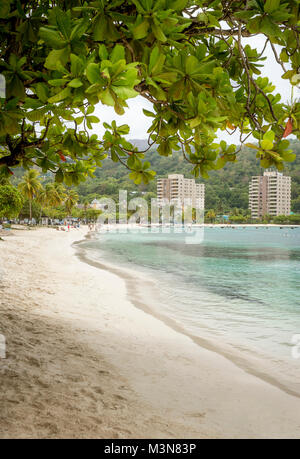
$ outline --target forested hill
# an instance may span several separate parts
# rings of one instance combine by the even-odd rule
[[[263,174],[264,169],[260,167],[255,151],[245,147],[238,157],[238,163],[227,163],[224,169],[211,172],[209,180],[198,179],[197,181],[206,183],[206,209],[214,209],[219,212],[227,212],[234,208],[248,209],[248,187],[251,176]],[[103,167],[96,170],[96,178],[88,180],[77,187],[81,200],[104,196],[112,196],[117,199],[119,189],[125,189],[132,191],[156,193],[156,179],[148,185],[135,186],[128,176],[128,170],[120,164],[107,159],[103,163]],[[157,172],[157,176],[165,176],[171,173],[180,173],[191,178],[191,165],[184,160],[179,152],[174,152],[172,157],[160,157],[154,148],[146,154],[146,159],[150,161],[153,169]],[[300,141],[292,140],[291,147],[297,156],[295,162],[287,164],[284,174],[292,176],[292,211],[300,213]],[[134,141],[141,150],[147,144],[143,141]]]

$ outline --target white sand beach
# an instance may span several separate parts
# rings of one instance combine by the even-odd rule
[[[125,281],[117,275],[82,262],[76,255],[73,242],[83,239],[86,233],[85,229],[63,232],[52,229],[14,231],[0,242],[0,334],[5,335],[7,346],[6,359],[0,359],[0,438],[300,438],[300,399],[245,371],[223,356],[200,346],[156,317],[134,306],[126,289]]]

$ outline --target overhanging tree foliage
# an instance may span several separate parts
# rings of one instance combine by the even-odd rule
[[[0,174],[9,176],[16,165],[29,168],[34,165],[54,173],[57,181],[77,184],[87,175],[92,176],[94,170],[109,153],[113,161],[123,163],[131,172],[130,177],[137,183],[146,182],[154,176],[149,163],[142,161],[143,154],[123,138],[129,131],[129,126],[103,123],[106,131],[102,139],[90,133],[93,126],[101,121],[92,113],[98,103],[113,106],[117,114],[123,114],[127,106],[127,99],[140,95],[153,103],[153,111],[143,111],[154,120],[149,132],[149,146],[156,142],[160,154],[167,156],[175,149],[181,148],[184,156],[193,166],[193,174],[207,177],[210,170],[223,167],[227,162],[236,160],[236,147],[213,143],[217,129],[241,130],[241,144],[252,133],[258,141],[257,154],[263,167],[274,165],[281,171],[284,161],[291,161],[295,158],[288,149],[289,142],[284,138],[292,132],[300,138],[300,107],[298,101],[292,100],[290,106],[282,103],[271,82],[259,76],[266,46],[271,46],[276,60],[281,66],[283,78],[289,79],[292,86],[299,83],[300,50],[299,33],[299,0],[202,1],[174,0],[100,0],[96,1],[2,0],[0,4],[0,71],[6,81],[6,99],[1,99],[0,116]],[[266,39],[263,51],[253,48],[244,40],[258,34]]]

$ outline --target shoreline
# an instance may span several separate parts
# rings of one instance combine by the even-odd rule
[[[197,345],[188,337],[174,330],[160,320],[136,307],[128,300],[125,281],[117,275],[82,262],[75,256],[72,244],[84,236],[84,231],[65,233],[46,228],[12,235],[0,246],[4,278],[0,284],[1,298],[0,332],[7,336],[8,358],[0,361],[0,378],[2,389],[0,396],[0,438],[260,438],[299,438],[300,414],[300,400],[242,370],[223,356]]]
[[[131,268],[125,271],[124,267],[108,264],[105,260],[100,262],[88,256],[89,250],[79,246],[89,239],[93,239],[92,234],[88,234],[84,240],[76,242],[73,245],[76,250],[76,255],[81,261],[99,269],[104,270],[116,275],[125,281],[126,285],[128,300],[137,308],[161,321],[176,332],[182,334],[193,341],[197,345],[209,351],[217,353],[236,365],[237,367],[251,375],[261,379],[263,381],[281,390],[287,394],[300,399],[300,393],[288,387],[283,383],[277,380],[275,376],[270,375],[258,367],[262,366],[263,362],[251,362],[251,357],[249,356],[238,355],[237,349],[232,349],[228,346],[225,350],[226,344],[222,342],[219,346],[215,344],[207,337],[202,337],[194,335],[184,328],[184,325],[171,318],[164,314],[159,312],[145,302],[136,288],[136,278],[134,270]],[[155,288],[154,280],[148,281],[146,282],[152,284],[150,287]],[[145,283],[145,279],[138,279]]]
[[[126,378],[110,361],[109,355],[112,349],[108,324],[110,303],[107,299],[102,300],[105,311],[99,315],[99,297],[104,291],[99,284],[99,273],[77,260],[71,245],[86,234],[86,230],[67,233],[53,231],[51,228],[12,233],[0,244],[0,332],[6,339],[6,359],[0,358],[0,439],[27,438],[179,438],[183,427],[180,421],[173,421],[163,414],[159,415],[149,404],[138,401]]]

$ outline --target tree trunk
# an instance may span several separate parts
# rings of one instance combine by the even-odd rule
[[[37,223],[41,224],[41,221],[43,210],[42,206],[40,211],[39,218],[39,222]]]
[[[32,219],[32,202],[30,198],[29,200],[29,207],[30,219],[30,223]]]

